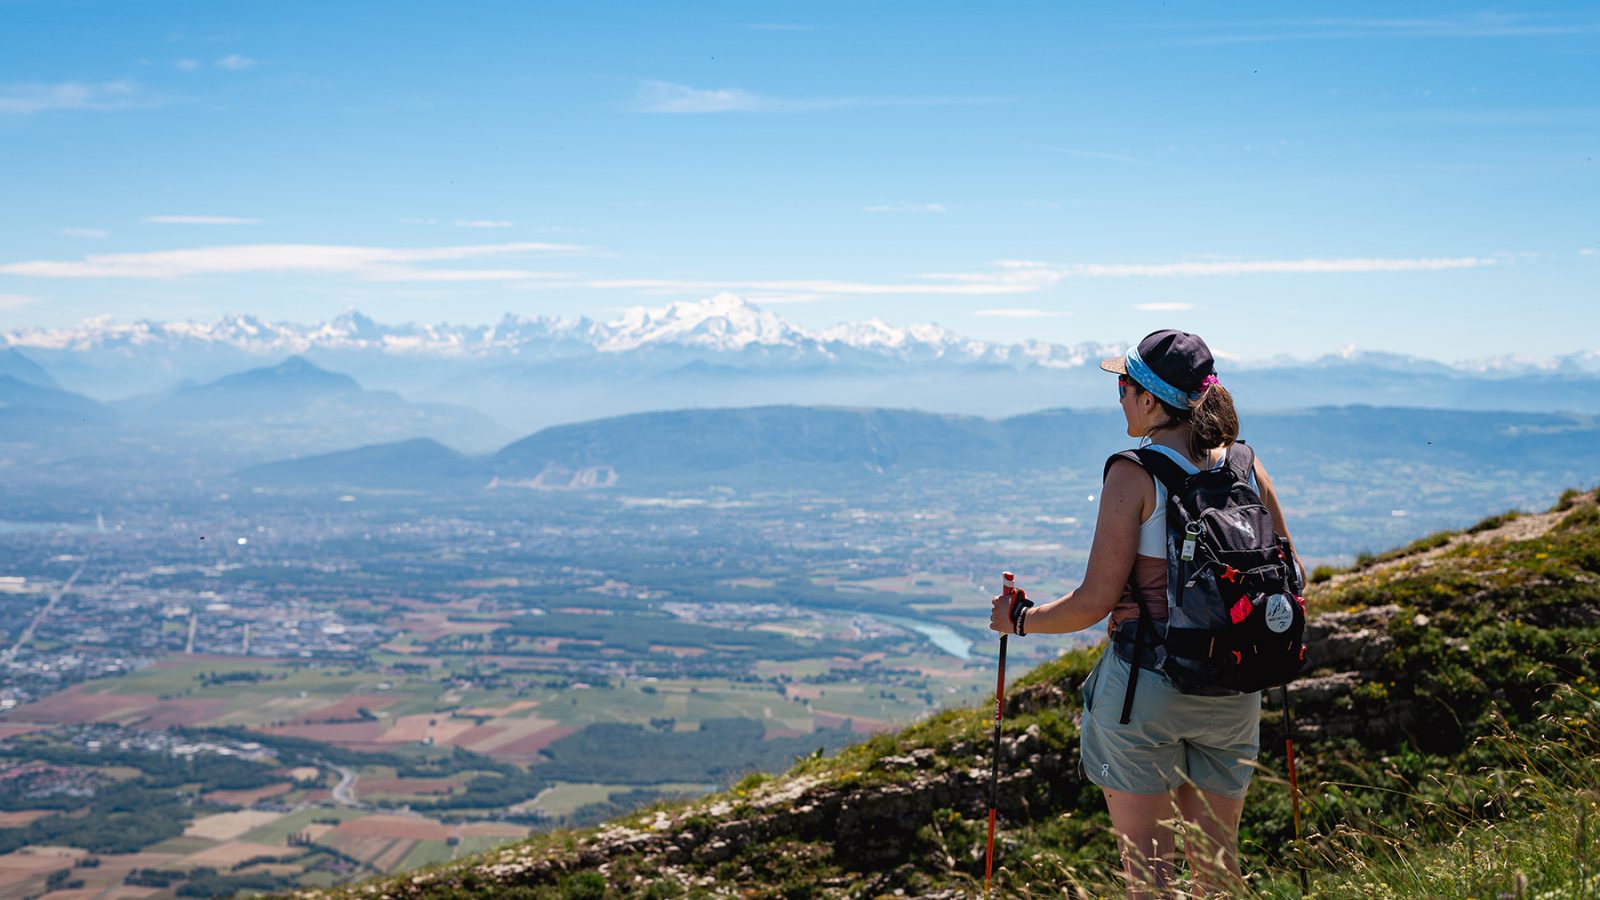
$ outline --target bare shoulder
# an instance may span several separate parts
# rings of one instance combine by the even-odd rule
[[[1155,494],[1153,479],[1139,464],[1127,459],[1116,459],[1107,474],[1103,488],[1102,506],[1137,507],[1146,518],[1154,510]]]

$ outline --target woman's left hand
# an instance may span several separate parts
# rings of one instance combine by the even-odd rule
[[[1013,632],[1012,623],[1010,619],[1011,603],[1011,598],[1004,594],[994,596],[992,603],[991,620],[990,626],[992,630],[1004,634],[1009,634]]]

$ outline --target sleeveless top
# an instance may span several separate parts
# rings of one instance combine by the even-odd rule
[[[1140,526],[1138,547],[1132,571],[1121,596],[1111,612],[1108,625],[1112,637],[1121,622],[1138,617],[1141,601],[1153,619],[1165,621],[1167,617],[1167,543],[1166,511],[1168,492],[1160,479],[1151,475],[1155,489],[1155,511]],[[1195,474],[1200,470],[1181,453],[1164,445],[1148,444],[1149,448],[1168,456],[1189,474]],[[1247,482],[1253,490],[1259,490],[1253,470]],[[1221,468],[1223,463],[1220,459],[1212,468]]]

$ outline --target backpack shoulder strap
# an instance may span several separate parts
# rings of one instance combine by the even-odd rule
[[[1247,483],[1253,475],[1255,455],[1252,448],[1240,440],[1229,447],[1225,454],[1225,463],[1233,472],[1240,482]]]
[[[1148,448],[1140,448],[1137,453],[1144,468],[1161,481],[1171,497],[1180,497],[1191,474],[1170,457],[1158,451]]]
[[[1118,459],[1125,459],[1139,465],[1143,468],[1144,464],[1138,451],[1132,450],[1125,450],[1112,455],[1108,458],[1104,466],[1102,477],[1102,483],[1107,478],[1112,467]]]
[[[1136,450],[1126,450],[1113,455],[1106,461],[1103,478],[1107,477],[1113,464],[1120,459],[1126,459],[1135,463],[1161,481],[1171,496],[1180,496],[1190,474],[1170,458],[1160,452],[1146,448],[1140,448]]]

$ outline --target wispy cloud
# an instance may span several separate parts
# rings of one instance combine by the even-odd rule
[[[453,223],[454,226],[481,229],[501,229],[513,227],[514,222],[506,220],[471,219],[473,220],[458,220]]]
[[[25,115],[54,110],[122,110],[154,105],[152,100],[142,97],[139,85],[129,80],[99,83],[68,82],[51,84],[35,83],[22,83],[0,86],[0,114]]]
[[[221,68],[233,71],[242,71],[256,65],[256,60],[237,54],[231,54],[217,60],[216,65]]]
[[[985,295],[1028,292],[1038,288],[1026,285],[1004,285],[988,283],[959,284],[905,283],[883,283],[830,280],[699,280],[677,279],[597,279],[584,282],[583,286],[594,288],[686,293],[706,291],[721,292],[769,291],[774,292],[831,295]]]
[[[1182,29],[1188,33],[1158,42],[1163,45],[1206,45],[1327,40],[1536,38],[1583,35],[1600,33],[1600,18],[1592,15],[1573,17],[1533,14],[1512,14],[1485,12],[1452,16],[1402,18],[1350,17],[1320,17],[1276,20],[1175,23],[1163,29]]]
[[[260,224],[261,220],[257,218],[207,215],[153,215],[142,218],[144,222],[156,224],[193,225],[249,225]]]
[[[977,317],[996,318],[1023,319],[1052,318],[1068,317],[1070,313],[1061,311],[1032,308],[988,308],[984,309],[973,310],[970,314]]]
[[[1137,158],[1122,154],[1087,149],[1050,146],[1045,148],[1054,153],[1070,156],[1111,161],[1128,164],[1136,164],[1140,162]]]
[[[770,291],[782,293],[875,296],[898,295],[963,295],[976,296],[1035,293],[1070,279],[1218,277],[1269,274],[1337,274],[1446,271],[1496,265],[1497,259],[1480,257],[1450,258],[1366,258],[1183,262],[1146,264],[1054,263],[1020,260],[1000,260],[988,271],[925,273],[908,282],[873,282],[821,279],[763,280],[680,279],[658,278],[596,279],[581,282],[578,286],[602,289],[629,289],[658,294],[729,291],[738,292]]]
[[[480,270],[427,269],[427,275],[418,275],[403,267],[435,262],[454,262],[524,254],[581,253],[587,248],[565,244],[539,243],[509,243],[423,248],[402,248],[301,244],[228,245],[177,250],[87,256],[79,260],[40,260],[0,264],[0,274],[48,278],[173,279],[194,276],[257,273],[305,273],[352,274],[375,280],[485,280]],[[540,278],[549,273],[531,273],[520,270],[500,270],[492,280]],[[448,275],[455,271],[476,273],[467,275]]]
[[[643,82],[633,108],[638,112],[694,114],[757,111],[772,101],[751,92],[734,88],[712,89],[699,89],[680,84],[658,81]]]
[[[512,269],[429,269],[410,266],[383,266],[372,268],[362,273],[365,280],[379,282],[417,282],[440,283],[554,281],[570,281],[575,275],[571,272]]]
[[[7,310],[12,310],[20,308],[36,302],[37,298],[27,295],[7,293],[0,293],[0,309]]]
[[[108,230],[99,228],[79,227],[58,228],[58,233],[64,236],[97,239],[109,238],[110,234]]]
[[[1148,312],[1166,312],[1187,311],[1194,308],[1194,304],[1181,302],[1154,302],[1134,305],[1134,310]]]
[[[949,209],[942,203],[924,203],[922,204],[876,204],[863,207],[862,211],[870,213],[907,213],[940,214],[946,213]]]
[[[830,299],[829,295],[811,293],[755,292],[751,292],[745,296],[750,302],[765,305],[794,305],[818,302]]]
[[[966,98],[826,97],[777,97],[739,88],[704,89],[667,81],[643,81],[630,107],[637,112],[671,114],[705,114],[747,112],[779,113],[784,112],[810,112],[830,110],[891,107],[983,104],[998,102],[997,98]]]
[[[1163,263],[1068,263],[1062,264],[1022,260],[1002,260],[996,263],[997,271],[978,273],[937,273],[924,276],[933,279],[974,283],[989,282],[1012,284],[1020,281],[1048,285],[1070,278],[1189,277],[1240,276],[1266,274],[1346,274],[1392,272],[1430,272],[1495,266],[1499,260],[1490,257],[1358,258],[1308,258],[1289,260],[1265,260],[1191,261]]]
[[[175,61],[174,65],[179,71],[190,72],[196,71],[201,67],[202,63],[200,60],[191,58],[183,58]]]

